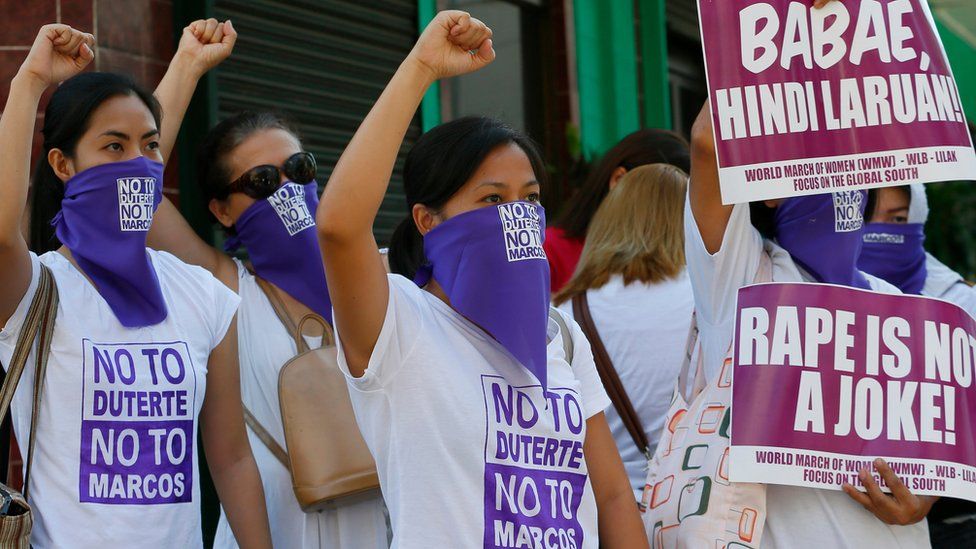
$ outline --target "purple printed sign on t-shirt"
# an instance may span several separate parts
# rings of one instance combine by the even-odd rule
[[[196,392],[196,375],[186,343],[96,343],[86,339],[83,343],[84,361],[79,488],[79,502],[110,504],[158,504],[191,502],[193,493]]]
[[[773,283],[748,286],[739,290],[736,317],[731,428],[730,478],[737,482],[762,482],[839,490],[845,482],[859,487],[858,471],[866,467],[883,484],[871,461],[878,457],[884,458],[911,492],[976,500],[976,388],[973,369],[976,356],[976,321],[957,305],[936,299],[907,295],[893,295],[824,284]]]
[[[571,389],[549,387],[545,397],[541,385],[511,386],[502,377],[483,375],[482,379],[487,417],[485,457],[484,516],[484,547],[492,549],[540,546],[544,547],[575,548],[583,546],[584,533],[578,515],[587,479],[587,471],[583,451],[585,416],[579,394]]]
[[[728,204],[850,189],[976,178],[976,161],[959,92],[925,0],[847,0],[830,2],[822,9],[814,9],[810,0],[699,0],[700,23],[723,200]]]

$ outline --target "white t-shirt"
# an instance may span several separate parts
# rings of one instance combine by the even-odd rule
[[[972,316],[976,319],[976,288],[970,286],[964,282],[963,277],[942,263],[930,254],[926,254],[927,258],[926,262],[927,274],[926,280],[921,293],[925,296],[940,298],[955,304],[966,310]]]
[[[349,377],[350,393],[360,428],[375,459],[394,530],[393,547],[408,549],[440,548],[561,546],[597,549],[598,539],[596,506],[583,454],[587,419],[603,411],[610,404],[593,363],[589,346],[578,327],[570,320],[574,350],[573,365],[567,364],[556,322],[549,321],[551,340],[548,347],[548,398],[543,397],[540,383],[492,338],[439,299],[399,275],[389,275],[389,307],[365,375],[360,378]],[[340,365],[348,369],[340,346]]]
[[[304,513],[295,497],[290,473],[252,430],[248,428],[249,441],[261,476],[274,546],[286,548],[379,549],[388,547],[386,520],[381,497],[315,513]],[[241,304],[238,315],[238,339],[242,402],[282,448],[286,448],[278,394],[278,376],[285,363],[298,353],[293,339],[279,319],[271,303],[251,273],[237,260]],[[234,548],[238,546],[226,516],[222,511],[215,538],[214,548]],[[321,343],[307,338],[311,347]]]
[[[614,275],[604,286],[587,291],[587,299],[594,324],[632,404],[642,424],[653,454],[661,434],[675,382],[682,365],[694,304],[690,280],[685,269],[676,278],[654,284],[635,282],[625,286],[621,275]],[[637,492],[642,492],[646,479],[647,459],[634,442],[615,408],[611,405],[605,413],[632,485]],[[572,316],[572,301],[567,301],[558,307]]]
[[[127,328],[121,325],[106,302],[78,269],[57,252],[31,257],[33,274],[30,288],[0,334],[0,361],[7,365],[38,284],[41,262],[51,268],[59,291],[60,301],[42,397],[29,494],[35,517],[31,544],[38,548],[175,547],[198,547],[202,544],[197,440],[198,416],[204,400],[209,355],[229,329],[240,299],[203,269],[185,264],[166,252],[147,250],[158,276],[169,314],[162,323],[146,328]],[[25,452],[30,428],[35,353],[32,354],[14,397],[12,409],[14,431]]]
[[[843,492],[769,484],[767,488],[767,513],[763,549],[848,548],[852,549],[879,548],[930,548],[927,524],[925,520],[910,526],[891,526],[884,523]],[[725,232],[721,249],[713,255],[707,252],[690,207],[686,200],[685,220],[686,256],[693,287],[706,376],[716,376],[728,352],[733,333],[737,289],[753,282],[764,247],[764,240],[751,223],[748,204],[739,204],[734,207]],[[788,252],[771,242],[765,240],[765,247],[772,260],[774,281],[783,282],[812,281],[800,272]],[[894,286],[865,273],[873,290],[890,293],[900,293]]]

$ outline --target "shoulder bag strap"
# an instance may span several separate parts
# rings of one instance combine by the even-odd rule
[[[313,312],[307,314],[300,319],[295,335],[297,345],[299,340],[307,345],[304,340],[304,330],[305,324],[311,321],[320,325],[323,331],[322,340],[320,347],[324,347],[335,346],[335,339],[333,330],[326,320],[319,314]]]
[[[41,265],[38,288],[31,302],[28,312],[21,329],[7,373],[0,391],[0,417],[6,417],[20,379],[24,370],[35,340],[38,340],[35,368],[32,413],[26,459],[23,494],[26,500],[28,494],[30,474],[33,458],[41,396],[58,304],[57,288],[50,270],[46,266]]]
[[[554,308],[550,307],[549,316],[558,326],[561,334],[565,358],[571,367],[574,356],[574,345],[569,328],[563,317]]]
[[[25,477],[23,496],[27,498],[33,458],[43,385],[45,381],[46,371],[57,313],[59,302],[58,290],[52,274],[48,267],[42,265],[42,285],[47,286],[45,301],[45,313],[39,329],[38,351],[35,370],[32,410],[32,418],[29,437],[28,452],[25,473]]]
[[[254,416],[246,406],[242,404],[244,419],[246,424],[255,434],[284,467],[290,471],[290,463],[288,455],[286,451],[260,423]]]
[[[678,376],[678,391],[687,398],[687,390],[688,378],[691,373],[690,369],[693,358],[695,358],[695,351],[699,342],[698,338],[699,334],[697,323],[697,315],[695,311],[692,311],[691,321],[686,342],[686,348],[681,369]],[[697,358],[700,364],[701,359],[700,354]]]
[[[292,318],[288,313],[283,301],[273,286],[261,277],[255,275],[255,279],[259,287],[267,297],[279,319],[289,333],[294,337],[297,349],[299,354],[306,352],[308,348]],[[274,438],[270,433],[256,418],[242,400],[242,406],[245,423],[284,467],[290,471],[290,462],[287,452]]]
[[[616,409],[635,444],[642,453],[649,456],[649,443],[641,421],[637,414],[604,346],[591,316],[585,291],[577,294],[572,298],[574,316],[577,320],[591,345],[597,369],[603,383]]]
[[[296,325],[286,308],[283,301],[274,287],[265,280],[255,275],[255,279],[262,290],[269,300],[278,317],[287,330],[295,339],[298,352],[300,354],[309,350]]]
[[[698,339],[698,330],[696,314],[693,312],[687,345],[687,349],[683,365],[679,375],[679,390],[687,397],[696,395],[703,389],[706,384],[702,357],[699,350],[699,354],[693,380],[694,387],[690,396],[687,392],[688,377],[691,373],[690,368],[691,361]],[[772,281],[773,264],[769,253],[764,249],[761,253],[756,273],[751,284],[767,283]],[[730,342],[728,353],[732,352],[733,342]]]

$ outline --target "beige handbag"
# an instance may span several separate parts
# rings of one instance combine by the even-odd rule
[[[50,270],[41,264],[38,290],[33,297],[0,392],[0,418],[5,417],[35,341],[38,340],[35,368],[32,414],[24,478],[24,489],[22,494],[4,484],[0,484],[0,549],[29,549],[33,522],[32,511],[26,500],[28,491],[42,387],[44,379],[58,305],[57,288]]]
[[[296,326],[274,288],[264,280],[255,277],[286,328],[294,337],[299,353],[285,364],[279,373],[278,392],[287,451],[281,447],[248,410],[244,409],[246,423],[270,450],[290,471],[297,500],[305,512],[315,512],[334,505],[344,498],[378,493],[379,483],[375,463],[363,439],[355,418],[345,377],[339,367],[333,332],[322,317],[314,313],[306,314]],[[302,334],[306,322],[318,322],[323,328],[322,346],[310,350]]]

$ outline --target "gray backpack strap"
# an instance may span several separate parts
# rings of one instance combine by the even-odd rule
[[[563,316],[554,308],[550,306],[549,314],[549,318],[553,320],[558,326],[561,334],[565,357],[567,362],[572,365],[574,354],[574,342],[573,342],[570,330]]]

